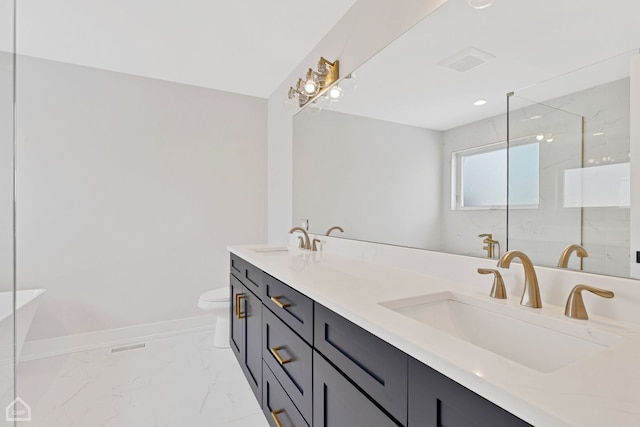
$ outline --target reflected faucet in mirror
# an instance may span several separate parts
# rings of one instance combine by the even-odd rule
[[[520,251],[512,250],[513,251],[508,251],[498,260],[498,267],[505,268],[509,268],[512,260],[515,258],[519,258],[524,268],[525,278],[524,288],[520,304],[526,306],[534,308],[542,308],[542,304],[539,289],[537,278],[533,264],[527,255]]]
[[[477,236],[484,238],[482,242],[484,245],[483,250],[487,250],[487,258],[493,259],[496,258],[495,246],[497,245],[498,249],[497,256],[498,258],[501,254],[500,244],[499,241],[493,239],[492,233],[487,233],[485,234],[481,234]]]
[[[325,235],[328,236],[329,236],[332,231],[337,230],[343,233],[344,233],[344,231],[342,227],[338,226],[333,226],[326,231]]]
[[[311,245],[310,238],[306,230],[305,230],[301,227],[294,227],[289,230],[290,235],[297,231],[303,233],[304,237],[304,245],[302,245],[302,239],[300,242],[300,247],[304,249],[310,250],[312,249]]]
[[[575,244],[571,244],[566,247],[563,251],[558,262],[557,266],[561,268],[568,268],[569,259],[572,253],[575,252],[577,256],[581,258],[588,257],[588,253],[581,245]]]

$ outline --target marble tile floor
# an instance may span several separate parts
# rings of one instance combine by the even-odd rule
[[[18,422],[19,427],[264,427],[268,425],[230,349],[218,349],[212,346],[213,330],[209,330],[144,341],[146,347],[111,353],[108,347],[22,362],[18,368],[17,394],[32,408],[31,422]]]

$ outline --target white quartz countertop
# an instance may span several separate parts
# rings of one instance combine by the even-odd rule
[[[481,287],[403,271],[332,253],[302,251],[295,249],[271,251],[264,245],[229,246],[230,251],[321,304],[473,391],[535,426],[640,426],[640,329],[637,324],[613,321],[604,317],[590,316],[589,320],[570,319],[564,316],[564,307],[547,304],[540,310],[519,306],[519,295],[500,301],[489,298],[490,285]],[[452,336],[383,306],[381,302],[414,297],[442,291],[456,292],[490,304],[508,306],[529,316],[534,315],[548,321],[617,337],[610,346],[551,372],[540,372]],[[540,354],[554,352],[554,348],[538,348]],[[523,342],[513,342],[514,347]]]

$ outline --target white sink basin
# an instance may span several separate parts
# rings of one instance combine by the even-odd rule
[[[620,337],[609,333],[577,324],[573,321],[562,319],[545,317],[529,309],[508,306],[502,301],[485,301],[464,295],[450,292],[441,292],[432,294],[379,303],[383,306],[457,338],[540,372],[548,373],[569,365],[589,355],[604,350]]]

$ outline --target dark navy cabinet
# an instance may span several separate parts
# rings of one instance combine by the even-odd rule
[[[232,254],[230,284],[232,298],[230,344],[250,385],[262,407],[269,424],[274,427],[290,426],[303,427],[447,427],[517,427],[530,425],[517,417],[415,359],[381,339],[236,256]]]
[[[409,414],[408,422],[410,427],[487,427],[520,427],[529,426],[529,424],[452,380],[413,358],[409,358],[409,400],[408,404]]]
[[[407,355],[393,346],[316,302],[315,309],[314,336],[315,348],[364,391],[403,425],[407,424]]]
[[[400,426],[361,391],[328,362],[319,353],[314,350],[314,410],[313,427],[395,427]]]
[[[259,402],[262,402],[262,358],[261,354],[262,340],[262,305],[260,299],[250,291],[234,276],[230,274],[231,302],[230,345],[240,364],[242,370]]]

